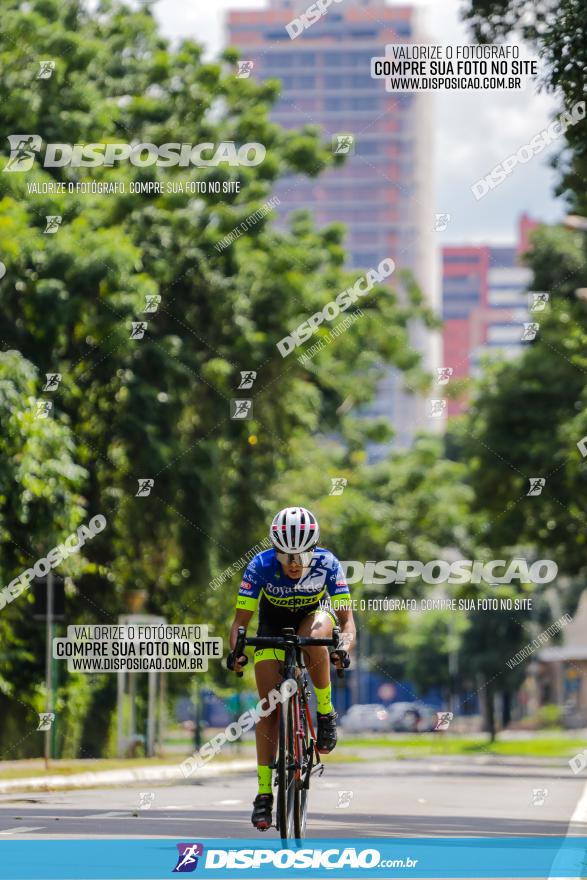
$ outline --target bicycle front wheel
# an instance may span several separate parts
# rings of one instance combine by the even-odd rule
[[[308,793],[309,779],[305,777],[309,770],[310,755],[312,747],[310,740],[305,709],[305,700],[298,699],[296,708],[299,713],[299,726],[300,742],[299,752],[300,758],[300,772],[296,780],[294,808],[294,831],[296,840],[301,840],[305,837],[307,813]]]
[[[278,786],[277,799],[277,822],[281,839],[293,839],[295,835],[294,813],[296,804],[295,789],[295,760],[293,728],[293,718],[291,701],[288,697],[280,706],[277,775]]]

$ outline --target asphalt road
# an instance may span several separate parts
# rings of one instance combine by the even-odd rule
[[[587,834],[587,810],[577,806],[582,799],[586,779],[581,776],[573,776],[566,762],[513,759],[447,757],[430,759],[343,763],[331,763],[322,777],[314,780],[309,805],[307,837],[377,837],[498,836]],[[0,796],[0,839],[53,838],[243,838],[258,834],[249,824],[250,804],[256,788],[253,773],[178,784],[30,794]],[[147,792],[141,799],[150,806],[140,808],[141,792]],[[277,836],[273,828],[264,837]]]

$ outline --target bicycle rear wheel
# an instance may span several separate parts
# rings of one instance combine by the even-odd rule
[[[293,730],[293,720],[291,699],[286,699],[280,706],[277,770],[278,787],[277,796],[277,825],[282,839],[292,839],[295,835],[294,813],[295,809],[295,760]]]

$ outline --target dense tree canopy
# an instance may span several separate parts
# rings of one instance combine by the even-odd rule
[[[324,349],[307,363],[281,357],[275,343],[358,278],[345,270],[344,229],[333,227],[317,231],[307,215],[297,214],[287,229],[275,229],[269,215],[250,224],[248,232],[226,247],[218,243],[266,203],[276,179],[291,171],[314,175],[337,162],[316,127],[287,132],[269,120],[268,111],[280,88],[276,81],[262,85],[236,76],[234,51],[205,64],[200,46],[188,38],[172,49],[158,34],[151,12],[104,1],[95,11],[74,0],[37,0],[25,5],[10,1],[3,11],[3,74],[0,87],[4,108],[0,140],[18,132],[35,132],[47,143],[261,143],[267,154],[261,165],[172,168],[121,163],[112,167],[40,167],[1,175],[0,249],[7,272],[0,281],[0,334],[3,350],[17,350],[30,372],[61,374],[50,419],[34,424],[40,440],[30,449],[31,473],[48,474],[45,433],[64,438],[61,455],[72,455],[72,470],[53,489],[65,497],[75,475],[78,496],[61,510],[66,522],[40,511],[35,543],[48,546],[70,528],[72,517],[103,513],[108,524],[100,540],[84,548],[86,567],[79,570],[68,605],[69,620],[113,622],[125,607],[124,593],[138,587],[148,590],[147,610],[178,619],[204,619],[225,626],[234,594],[208,588],[213,577],[241,556],[264,534],[267,502],[282,479],[290,481],[292,449],[297,442],[307,455],[318,452],[317,434],[351,438],[360,460],[368,436],[381,436],[382,426],[356,423],[347,410],[370,400],[385,361],[409,372],[410,385],[424,387],[417,356],[408,343],[407,322],[416,315],[431,321],[410,278],[397,276],[396,291],[378,284],[360,301],[362,315],[337,339],[323,328],[310,340],[325,339]],[[237,192],[131,194],[130,182],[238,183]],[[123,180],[128,192],[111,195],[42,192],[44,183]],[[6,522],[19,505],[18,460],[7,448],[0,521]],[[231,420],[231,400],[247,395],[238,390],[241,371],[256,371],[252,418]],[[16,536],[4,527],[2,576],[9,580],[22,562],[11,547]],[[27,602],[15,602],[8,642],[17,642],[23,631]],[[17,400],[8,427],[15,450],[24,440]],[[51,76],[37,79],[39,57],[55,61]],[[149,496],[136,497],[140,479],[154,480]],[[300,488],[300,501],[315,497],[314,479]],[[57,232],[45,233],[47,216],[63,217]],[[132,322],[147,323],[143,338],[131,338]],[[17,95],[31,95],[24,109]]]

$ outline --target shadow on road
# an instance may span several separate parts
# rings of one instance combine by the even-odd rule
[[[57,817],[55,808],[25,810],[23,814],[14,809],[0,809],[0,828],[17,828],[20,822],[23,826],[44,826],[35,832],[35,837],[50,836],[54,837],[71,835],[94,837],[181,837],[187,834],[197,837],[234,837],[239,838],[256,836],[250,825],[248,806],[231,811],[188,808],[172,815],[167,811],[152,810],[139,812],[119,811],[120,815],[101,817],[97,811],[66,809]],[[533,820],[476,816],[390,815],[355,813],[348,810],[327,813],[316,813],[308,817],[307,837],[360,838],[391,837],[466,837],[565,836],[568,822],[540,819]],[[573,835],[587,835],[587,824],[573,825]],[[259,834],[259,841],[265,838]]]

